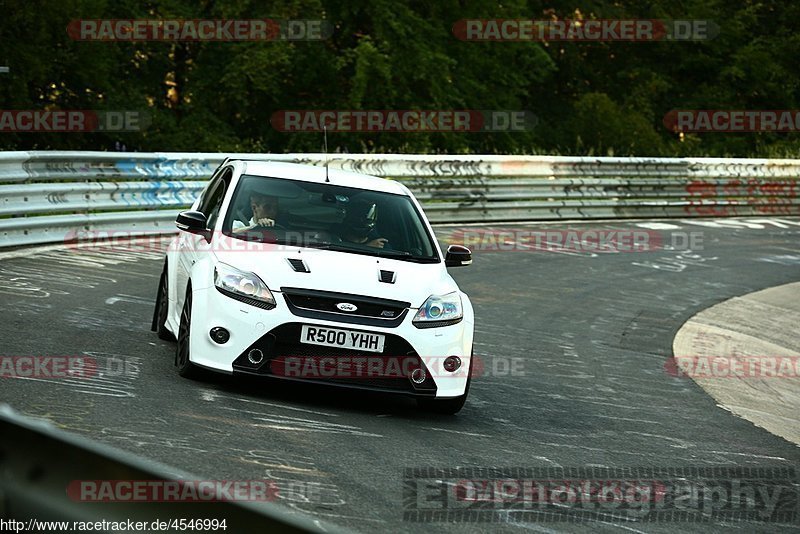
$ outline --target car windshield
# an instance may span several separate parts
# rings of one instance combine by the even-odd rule
[[[440,262],[436,248],[419,212],[408,196],[341,186],[327,183],[309,182],[267,177],[243,175],[233,194],[222,228],[223,234],[240,239],[333,250],[416,262],[431,263]]]

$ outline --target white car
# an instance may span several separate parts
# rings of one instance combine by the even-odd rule
[[[454,414],[463,408],[469,389],[473,357],[474,314],[470,299],[459,288],[445,268],[471,264],[471,252],[463,246],[451,245],[444,255],[418,201],[404,185],[396,181],[315,166],[257,161],[225,160],[190,210],[177,215],[178,234],[167,251],[155,307],[152,328],[162,339],[177,339],[176,362],[180,376],[192,377],[202,370],[336,385],[412,395],[424,409]]]

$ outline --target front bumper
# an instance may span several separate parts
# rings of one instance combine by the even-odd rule
[[[218,372],[262,376],[433,398],[448,398],[462,395],[465,390],[470,363],[473,332],[472,308],[465,297],[464,320],[456,324],[437,328],[418,329],[411,323],[415,311],[410,309],[396,326],[376,326],[374,321],[365,320],[363,325],[349,317],[342,322],[298,314],[279,291],[273,291],[277,304],[274,309],[264,310],[226,296],[213,287],[193,290],[193,302],[190,358],[193,363]],[[301,343],[300,332],[302,324],[381,334],[386,337],[382,353],[368,352]],[[215,327],[222,327],[230,331],[230,339],[224,344],[215,343],[208,332]],[[454,372],[445,371],[443,363],[448,356],[459,356],[462,365]],[[253,363],[248,357],[255,348],[264,356],[258,363]]]

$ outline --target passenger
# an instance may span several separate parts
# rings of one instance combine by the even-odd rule
[[[377,219],[377,208],[376,204],[363,201],[360,201],[355,203],[347,208],[345,217],[336,230],[336,232],[342,241],[364,245],[379,248],[384,248],[388,245],[388,240],[381,237],[375,227]]]

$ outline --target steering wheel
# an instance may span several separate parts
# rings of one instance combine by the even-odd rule
[[[271,226],[256,225],[255,228],[259,228],[274,229],[286,230],[286,227],[280,224],[275,223]]]

